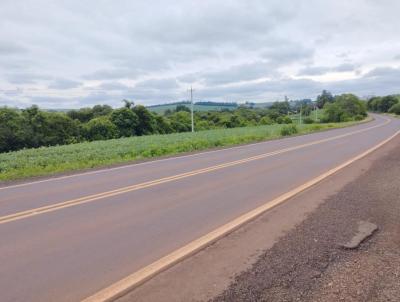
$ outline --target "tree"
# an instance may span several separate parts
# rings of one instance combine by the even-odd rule
[[[130,109],[132,109],[133,108],[135,103],[132,101],[126,100],[128,99],[123,99],[122,102],[124,103],[124,107]]]
[[[227,121],[226,125],[228,128],[232,128],[241,127],[243,126],[243,121],[241,117],[239,115],[235,114],[231,114],[228,121]]]
[[[67,112],[67,115],[71,118],[77,120],[78,120],[83,123],[85,123],[92,119],[94,117],[93,110],[92,108],[82,108],[78,110],[71,110]]]
[[[138,105],[133,108],[133,112],[138,116],[138,125],[136,129],[136,134],[139,135],[146,135],[155,133],[156,126],[154,117],[151,112],[147,110],[144,106],[140,105]]]
[[[177,106],[175,110],[177,112],[182,111],[191,112],[191,109],[186,106],[182,104],[181,104],[177,105]]]
[[[391,107],[399,102],[399,101],[396,97],[392,95],[388,95],[388,96],[383,97],[378,105],[378,111],[383,112],[388,112]]]
[[[396,103],[398,104],[394,104],[389,110],[389,112],[397,115],[400,115],[400,103]]]
[[[12,151],[20,149],[24,147],[24,139],[22,129],[23,122],[22,118],[20,114],[17,110],[8,108],[0,108],[0,152],[5,152]]]
[[[121,137],[127,137],[135,135],[136,131],[137,126],[138,128],[139,120],[137,114],[130,109],[126,107],[122,107],[124,108],[117,109],[113,111],[110,117],[111,122],[117,127],[118,131],[118,135]]]
[[[47,144],[46,139],[48,137],[50,129],[48,123],[48,118],[47,120],[48,115],[44,112],[39,110],[39,108],[35,105],[34,105],[26,109],[22,110],[23,124],[23,132],[25,144],[23,144],[27,147],[31,147],[36,148]]]
[[[185,111],[181,111],[175,113],[170,116],[171,124],[172,128],[177,132],[186,132],[191,130],[191,118],[190,113],[189,113]]]
[[[95,118],[97,117],[109,115],[113,110],[111,106],[107,105],[95,105],[92,109],[93,117]]]
[[[72,119],[64,113],[56,113],[52,113],[47,115],[47,124],[48,130],[46,136],[44,140],[46,145],[61,145],[79,141],[80,139],[79,126],[80,122]]]
[[[104,117],[98,117],[100,118],[95,118],[89,121],[85,126],[86,134],[86,138],[91,141],[96,140],[103,140],[108,139],[115,138],[118,132],[117,128],[108,118]]]
[[[324,107],[324,115],[323,120],[326,122],[343,122],[347,121],[361,118],[367,115],[366,111],[366,107],[365,103],[359,100],[358,97],[352,94],[344,94],[335,97],[334,103],[326,103]]]
[[[361,115],[366,116],[366,108],[365,103],[361,101],[358,97],[352,94],[343,94],[341,95],[336,97],[335,100],[346,112],[348,114],[351,116]]]
[[[168,119],[164,117],[159,115],[155,115],[156,128],[156,132],[160,134],[165,134],[173,132],[173,130],[170,123]]]
[[[337,104],[339,103],[326,103],[324,107],[324,115],[322,119],[323,122],[341,122],[345,121],[349,118],[346,114],[342,107]]]
[[[367,102],[367,106],[368,110],[374,111],[375,112],[379,111],[380,104],[382,100],[382,98],[380,97],[371,97]]]
[[[279,114],[284,115],[288,114],[288,113],[290,110],[290,106],[288,101],[287,100],[283,102],[278,102],[272,103],[274,104],[270,106],[270,109],[273,110],[277,111]]]
[[[320,109],[324,107],[326,103],[332,103],[334,100],[334,98],[330,92],[326,90],[323,90],[321,94],[321,95],[318,96],[316,102],[318,108]]]

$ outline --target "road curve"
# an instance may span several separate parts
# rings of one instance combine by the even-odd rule
[[[136,271],[197,238],[202,236],[243,214],[297,187],[375,146],[400,130],[400,120],[376,115],[374,121],[356,126],[301,136],[150,162],[5,187],[0,187],[0,281],[1,301],[79,301]]]

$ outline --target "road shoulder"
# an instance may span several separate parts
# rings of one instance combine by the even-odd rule
[[[291,288],[291,283],[281,277],[296,271],[290,264],[295,267],[299,264],[310,263],[312,269],[308,271],[304,278],[314,284],[313,280],[321,279],[321,271],[326,271],[331,262],[326,260],[324,255],[330,251],[337,253],[337,242],[350,236],[356,226],[358,217],[354,216],[339,235],[335,237],[335,228],[326,228],[328,233],[322,236],[328,236],[326,240],[320,240],[309,235],[313,229],[301,230],[301,226],[322,215],[321,210],[342,192],[376,168],[377,163],[387,156],[391,154],[400,143],[399,137],[390,142],[375,152],[356,162],[320,183],[261,216],[212,245],[155,277],[118,301],[203,301],[218,297],[217,300],[229,300],[265,299],[268,286],[273,288],[277,286],[276,282],[282,281],[286,287]],[[268,272],[260,278],[251,278],[260,268],[260,259],[269,259],[276,267],[268,267],[277,271],[273,274]],[[313,247],[306,239],[316,242],[318,257],[322,257],[320,269],[318,260],[308,258],[301,250],[311,252],[307,247]],[[284,252],[296,247],[300,248],[298,257],[294,257],[293,253]],[[257,293],[255,297],[248,297],[248,291]],[[282,261],[282,255],[287,255],[288,261]],[[268,279],[277,281],[268,283]],[[282,294],[282,290],[278,290],[277,294]],[[319,249],[321,244],[326,249]],[[319,269],[313,268],[314,263]],[[343,223],[338,218],[337,223]],[[278,265],[286,262],[288,265]]]

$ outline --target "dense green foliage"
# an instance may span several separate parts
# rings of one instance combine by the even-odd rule
[[[395,104],[389,109],[389,113],[396,114],[396,115],[400,115],[400,102],[396,104]]]
[[[339,124],[314,124],[310,125],[304,124],[295,126],[287,125],[268,125],[242,128],[209,130],[192,133],[177,133],[165,135],[138,136],[125,138],[80,143],[61,146],[43,147],[36,149],[29,149],[0,154],[0,180],[8,180],[34,176],[45,175],[68,171],[90,168],[125,162],[139,159],[155,157],[199,150],[215,147],[219,147],[276,138],[297,133],[302,134],[335,127],[344,127],[353,123],[341,123]],[[97,125],[101,124],[101,117],[92,122]],[[96,128],[100,129],[104,130],[103,126]],[[14,115],[14,110],[9,112]]]
[[[343,94],[334,97],[333,101],[325,103],[324,108],[324,115],[322,119],[323,122],[345,122],[353,120],[360,120],[364,119],[367,115],[366,107],[365,103],[356,96],[352,94]]]
[[[373,97],[368,100],[367,105],[368,110],[374,111],[375,112],[386,113],[388,112],[396,114],[400,114],[397,106],[400,102],[400,96],[396,95],[387,95],[389,96],[379,97]]]
[[[15,151],[26,148],[37,148],[43,146],[65,145],[66,144],[126,137],[156,134],[165,134],[191,131],[191,115],[189,107],[184,103],[177,103],[174,110],[168,109],[161,115],[150,111],[142,105],[135,105],[131,101],[123,100],[124,105],[122,108],[114,109],[107,105],[97,105],[91,108],[85,108],[63,112],[51,112],[40,110],[36,105],[22,110],[7,108],[0,108],[0,152]],[[235,107],[233,102],[226,106],[234,109],[206,111],[194,111],[194,122],[196,131],[223,128],[231,128],[278,124],[329,122],[340,122],[363,119],[366,115],[365,104],[352,94],[346,94],[335,96],[324,90],[315,103],[310,100],[276,102],[271,104],[269,108],[252,108],[249,103],[242,106]],[[371,99],[368,103],[368,107],[376,107],[378,111],[386,112],[399,101],[393,95],[377,99]],[[210,105],[207,101],[200,105]],[[315,109],[323,105],[323,109]],[[224,103],[217,103],[220,107]],[[395,107],[392,111],[397,112]]]
[[[182,132],[187,132],[191,130],[191,122],[190,109],[184,105],[178,105],[175,110],[167,110],[163,116],[149,111],[146,107],[124,100],[124,107],[116,109],[106,105],[98,105],[91,108],[85,108],[63,112],[49,112],[41,110],[36,106],[21,110],[8,108],[0,108],[0,152],[14,151],[26,148],[34,148],[45,146],[61,145],[79,142],[155,134],[164,134]],[[285,115],[289,112],[288,103],[275,103],[270,109],[254,109],[242,107],[233,110],[211,111],[197,111],[194,116],[196,130],[204,130],[222,128],[233,128],[238,127],[289,123],[293,121]]]

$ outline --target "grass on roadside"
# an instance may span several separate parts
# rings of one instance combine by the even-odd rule
[[[44,147],[0,154],[0,181],[6,181],[38,176],[50,175],[58,173],[118,164],[142,159],[158,157],[219,147],[229,146],[278,138],[289,135],[310,133],[326,129],[345,127],[358,123],[356,121],[346,123],[314,124],[295,125],[296,129],[288,129],[286,125],[268,125],[264,126],[209,130],[192,133],[180,133],[164,135],[156,135],[126,138],[103,141],[88,142],[62,146]]]

